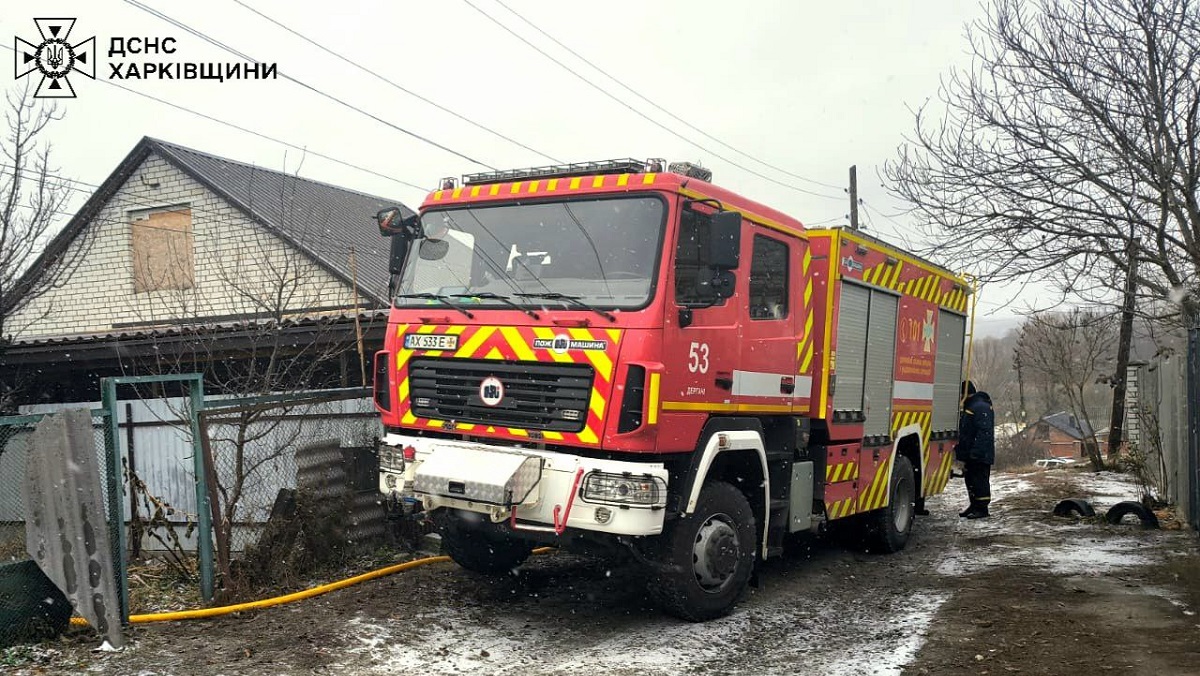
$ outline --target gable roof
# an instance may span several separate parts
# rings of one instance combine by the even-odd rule
[[[1081,439],[1092,434],[1091,430],[1086,421],[1079,420],[1074,416],[1067,412],[1061,412],[1049,415],[1043,417],[1040,422],[1044,422],[1051,426],[1076,439]]]
[[[383,208],[400,205],[405,217],[413,213],[396,200],[375,196],[213,155],[149,137],[143,137],[35,261],[17,287],[32,283],[38,273],[65,253],[71,241],[82,232],[110,199],[151,154],[155,154],[226,200],[247,216],[307,255],[323,268],[349,285],[353,278],[348,255],[350,247],[354,247],[359,289],[365,300],[387,305],[389,241],[380,235],[374,223],[374,215]]]

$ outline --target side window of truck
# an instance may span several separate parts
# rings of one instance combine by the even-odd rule
[[[788,264],[789,252],[787,243],[762,235],[754,235],[753,248],[749,282],[749,317],[754,320],[774,320],[783,319],[788,316]]]
[[[711,219],[708,215],[688,210],[683,210],[681,217],[676,254],[675,283],[675,294],[676,302],[681,305],[697,305],[711,303],[714,299],[710,286],[706,283],[713,273],[709,265],[710,225]]]

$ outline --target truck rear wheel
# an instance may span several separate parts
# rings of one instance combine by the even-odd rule
[[[663,533],[658,557],[661,567],[652,577],[648,588],[650,594],[668,613],[690,621],[703,621],[726,615],[745,591],[753,569],[757,539],[755,517],[745,496],[729,483],[714,480],[702,488],[694,513],[671,523]]]
[[[870,516],[871,520],[869,531],[868,545],[871,550],[889,553],[900,551],[905,547],[910,535],[915,514],[916,490],[916,481],[911,461],[905,456],[897,455],[894,462],[892,475],[889,481],[889,504]]]
[[[490,536],[464,527],[441,528],[442,541],[447,555],[461,567],[476,572],[490,574],[507,573],[522,564],[531,554],[533,548],[530,543],[515,539]]]

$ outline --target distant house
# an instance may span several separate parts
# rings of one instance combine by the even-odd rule
[[[1083,441],[1092,433],[1086,422],[1067,412],[1058,412],[1043,417],[1035,423],[1027,427],[1023,432],[1030,441],[1044,448],[1046,457],[1076,458],[1085,456]],[[1104,438],[1098,437],[1101,453],[1105,453],[1107,445]]]
[[[381,345],[388,283],[387,244],[372,221],[376,212],[399,202],[216,156],[151,138],[143,138],[88,200],[26,274],[37,275],[63,259],[78,261],[62,283],[10,315],[5,328],[13,332],[0,369],[0,382],[36,383],[26,402],[95,400],[100,376],[141,374],[148,363],[173,359],[202,335],[207,345],[191,368],[201,371],[237,356],[252,330],[267,326],[284,338],[279,344],[299,347],[316,340],[353,340],[361,332],[367,353]],[[340,373],[322,373],[323,384],[357,384],[361,379],[356,351],[350,351],[340,363]]]

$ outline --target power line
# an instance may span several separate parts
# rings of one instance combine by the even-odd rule
[[[314,251],[330,254],[344,254],[349,245],[331,234],[322,236],[318,230],[307,230],[302,240],[303,246]],[[130,206],[136,209],[170,209],[173,205],[125,194],[115,194],[107,203],[128,212]],[[202,217],[200,223],[209,223],[220,226],[243,225],[243,219],[218,211],[212,211],[189,203],[187,207],[194,215]],[[87,186],[95,190],[101,186],[76,179],[47,174],[47,183],[53,187],[92,195],[92,190],[75,186]],[[198,235],[193,231],[193,236],[210,241],[233,242],[246,246],[248,237],[240,235],[221,235],[210,233]],[[133,221],[113,218],[104,218],[97,214],[88,222],[103,225],[128,225]],[[34,180],[39,180],[40,176],[29,170],[15,171],[12,165],[0,164],[0,170],[9,170]],[[139,222],[138,227],[173,232],[179,231]],[[47,211],[54,215],[72,217],[74,213],[56,209]],[[269,228],[261,232],[254,232],[253,237],[265,234],[278,238]],[[21,209],[34,210],[30,205],[18,204]]]
[[[782,181],[723,156],[647,115],[630,104],[587,78],[539,47],[492,16],[469,0],[462,0],[470,7],[496,25],[588,85],[647,121],[703,152],[755,176],[789,189],[816,197],[841,201],[844,197],[819,193]],[[130,3],[136,0],[125,0]]]
[[[915,248],[912,242],[905,233],[902,225],[886,214],[873,208],[864,199],[861,202],[865,212],[869,216],[872,212],[880,216],[890,223],[890,231],[902,241],[909,250]],[[874,226],[873,218],[870,222]]]
[[[195,110],[149,94],[135,90],[112,81],[97,78],[97,82],[118,88],[127,92],[192,115],[283,146],[294,149],[331,162],[388,180],[422,192],[428,192],[429,188],[342,160],[266,134]],[[12,51],[12,48],[0,42],[0,47]]]
[[[496,167],[476,159],[466,154],[439,143],[427,137],[379,117],[342,99],[317,88],[282,71],[277,71],[278,76],[340,105],[402,133],[474,164],[496,171]],[[229,53],[251,62],[259,63],[259,61],[214,38],[136,0],[124,0],[129,4],[169,23]]]
[[[536,149],[440,104],[418,93],[395,82],[326,46],[239,0],[234,0],[235,3],[271,23],[357,69],[372,76],[396,89],[456,118],[512,144],[558,164],[563,161]]]
[[[655,102],[565,44],[518,12],[500,0],[494,0],[503,8],[552,42],[618,85],[658,110],[708,139],[759,164],[796,179],[819,186],[841,191],[842,186],[833,185],[802,176],[760,159],[721,140],[694,125]],[[240,0],[234,0],[240,4]]]

